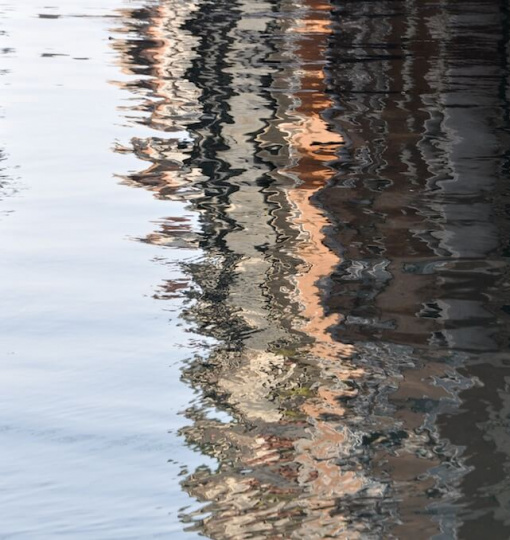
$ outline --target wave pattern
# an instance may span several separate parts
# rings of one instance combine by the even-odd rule
[[[504,479],[508,468],[509,285],[508,248],[508,7],[506,2],[392,1],[252,0],[164,0],[122,14],[123,25],[114,44],[123,70],[134,76],[125,88],[136,96],[136,105],[124,113],[157,132],[155,136],[133,140],[130,149],[149,166],[123,180],[153,191],[158,198],[185,200],[199,224],[198,230],[185,220],[169,217],[145,241],[166,246],[199,245],[203,256],[187,266],[189,303],[185,316],[212,345],[199,348],[182,375],[201,397],[185,412],[190,424],[181,432],[190,446],[218,461],[217,469],[200,468],[183,479],[182,488],[204,503],[201,513],[181,515],[188,528],[211,538],[480,538],[482,531],[494,538],[509,537],[508,486]]]

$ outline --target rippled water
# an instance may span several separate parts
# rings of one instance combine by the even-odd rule
[[[61,1],[51,9],[46,1],[26,0],[1,4],[2,74],[1,144],[4,157],[0,193],[0,361],[0,538],[33,539],[139,539],[179,535],[182,529],[178,516],[181,507],[196,504],[180,490],[179,481],[184,465],[194,469],[205,459],[187,448],[177,432],[187,421],[177,414],[194,398],[193,390],[180,381],[181,362],[190,355],[189,335],[177,316],[184,304],[177,291],[189,281],[178,264],[197,254],[189,249],[165,249],[135,241],[151,232],[169,214],[197,226],[183,202],[158,202],[149,194],[120,184],[117,176],[140,165],[135,158],[112,152],[113,147],[134,135],[150,133],[120,115],[118,107],[132,107],[128,96],[110,81],[126,79],[109,38],[117,34],[127,13],[118,10],[122,2]]]
[[[509,437],[510,317],[509,215],[510,201],[509,1],[189,0],[61,1],[51,8],[36,0],[0,4],[4,94],[0,202],[2,371],[0,453],[2,533],[5,538],[304,538],[506,539],[510,537]]]

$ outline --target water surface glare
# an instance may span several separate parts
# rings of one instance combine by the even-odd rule
[[[0,142],[0,314],[2,369],[0,400],[0,536],[7,538],[139,539],[143,538],[282,539],[510,539],[510,393],[510,211],[509,1],[505,0],[147,0],[68,1],[4,0],[0,7],[2,123],[6,135]]]

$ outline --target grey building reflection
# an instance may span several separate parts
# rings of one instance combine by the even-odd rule
[[[189,526],[212,538],[306,538],[451,537],[459,531],[469,539],[488,527],[496,537],[507,537],[504,478],[508,448],[504,427],[508,340],[506,239],[504,146],[508,129],[508,104],[500,89],[506,87],[505,36],[497,3],[477,2],[464,11],[447,2],[344,2],[334,6],[322,0],[181,2],[166,0],[141,10],[122,12],[121,37],[114,44],[123,70],[137,78],[125,86],[140,97],[142,121],[162,135],[133,141],[130,149],[149,166],[123,181],[153,191],[158,198],[185,200],[200,218],[201,232],[195,233],[187,222],[171,216],[143,241],[176,246],[194,243],[203,249],[203,259],[187,267],[195,298],[185,316],[217,345],[204,357],[196,357],[182,376],[203,395],[200,403],[187,410],[191,425],[182,432],[189,444],[218,461],[218,468],[193,471],[182,486],[206,505],[202,514],[182,516]],[[231,420],[212,420],[211,409],[225,411]],[[476,37],[465,47],[467,35]]]

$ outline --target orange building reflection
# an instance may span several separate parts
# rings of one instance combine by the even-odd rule
[[[439,374],[437,365],[425,367],[398,390],[403,370],[381,367],[384,347],[343,344],[331,332],[343,321],[339,313],[325,310],[325,297],[331,285],[330,277],[341,261],[325,233],[333,224],[316,200],[337,174],[335,167],[344,140],[325,117],[335,104],[328,97],[325,71],[332,7],[324,0],[243,1],[207,3],[167,0],[144,10],[141,25],[130,25],[137,15],[124,12],[126,27],[115,45],[124,72],[139,78],[124,87],[139,96],[140,122],[158,134],[133,140],[130,147],[118,150],[133,152],[149,167],[124,178],[125,183],[146,188],[160,198],[186,201],[201,223],[202,232],[193,231],[187,220],[170,217],[143,241],[171,246],[201,245],[204,260],[190,266],[188,274],[199,291],[186,315],[201,333],[216,340],[216,346],[184,371],[184,378],[202,395],[201,404],[186,411],[191,423],[182,433],[191,446],[217,460],[218,470],[199,468],[184,479],[181,485],[205,505],[202,513],[182,515],[190,527],[211,538],[362,538],[387,534],[399,522],[402,531],[421,529],[413,536],[427,538],[439,531],[437,523],[419,511],[428,505],[424,492],[435,484],[425,473],[439,462],[435,455],[417,456],[415,450],[424,437],[416,434],[424,421],[425,413],[392,413],[381,394],[393,392],[398,400],[407,394],[441,398],[443,390],[423,382]],[[182,283],[163,286],[169,296],[187,287]],[[223,411],[229,420],[214,419],[210,409]],[[371,357],[370,368],[352,358]],[[396,497],[403,485],[408,496],[404,502]]]

